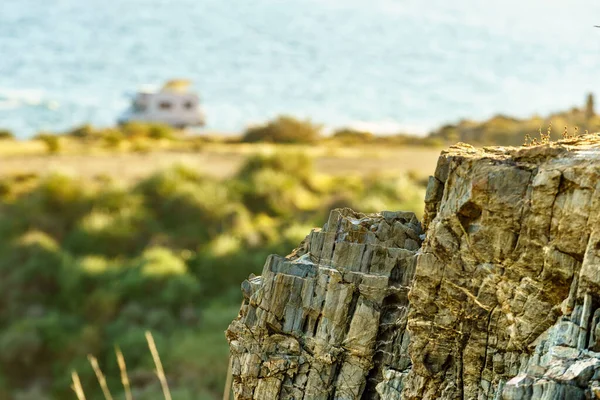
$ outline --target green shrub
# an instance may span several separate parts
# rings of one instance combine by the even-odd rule
[[[315,143],[320,137],[321,126],[314,124],[308,120],[303,121],[287,116],[281,116],[263,126],[252,127],[247,130],[242,137],[242,141],[250,143],[259,142],[284,143]]]
[[[96,131],[91,124],[85,124],[71,130],[66,133],[69,136],[77,138],[84,139],[90,138],[95,136],[97,132]]]
[[[155,124],[150,124],[149,128],[148,137],[152,139],[166,139],[171,140],[175,138],[174,129],[169,126],[165,124],[153,123]]]
[[[333,137],[335,140],[345,144],[355,144],[371,142],[376,137],[371,133],[352,129],[344,128],[346,129],[341,129],[334,132]]]
[[[11,192],[11,182],[10,182],[7,180],[0,180],[0,199],[4,198],[9,196]]]
[[[209,178],[202,177],[195,172],[184,167],[177,167],[155,175],[141,182],[136,190],[144,196],[145,205],[154,216],[155,220],[160,222],[160,228],[171,235],[173,245],[188,248],[195,243],[203,242],[223,231],[226,227],[225,222],[235,217],[237,207],[226,185]]]
[[[154,247],[145,251],[142,256],[143,261],[142,270],[142,274],[149,276],[158,276],[181,275],[187,273],[187,267],[185,263],[181,258],[177,256],[169,249],[161,247]]]
[[[5,327],[0,335],[0,362],[5,366],[11,365],[10,371],[3,371],[12,381],[12,383],[17,385],[24,382],[28,374],[32,373],[43,353],[44,342],[41,334],[31,319],[23,319]]]
[[[178,257],[174,255],[169,255],[163,258],[169,264],[163,265],[157,264],[156,255],[146,253],[139,257],[121,264],[117,263],[101,278],[114,282],[112,289],[118,293],[124,303],[137,302],[145,309],[163,308],[178,314],[181,309],[197,302],[201,293],[201,288],[199,280],[187,270],[187,264],[183,270],[180,260],[174,262]],[[173,329],[173,326],[165,326],[164,329]],[[148,293],[154,293],[154,296],[148,296]],[[146,316],[144,311],[144,321]]]
[[[65,236],[76,224],[78,219],[82,217],[90,208],[90,202],[85,188],[79,181],[59,174],[53,174],[42,180],[35,189],[25,194],[20,200],[10,207],[10,213],[5,223],[22,232],[35,229],[48,233],[53,237],[62,240]]]
[[[155,231],[155,223],[148,211],[144,206],[144,198],[140,194],[136,194],[117,186],[111,182],[104,183],[101,190],[88,195],[87,205],[84,209],[85,214],[80,215],[63,242],[63,247],[76,255],[95,254],[109,257],[132,256],[139,254],[147,244]]]
[[[146,141],[142,139],[134,139],[132,145],[131,150],[136,153],[145,154],[149,153],[152,149],[151,145]]]
[[[125,124],[121,127],[121,131],[123,132],[124,136],[130,139],[135,138],[165,139],[173,139],[175,136],[175,130],[166,124],[156,123],[148,123],[133,121]]]
[[[111,149],[118,148],[125,139],[125,137],[122,131],[115,129],[106,129],[101,131],[100,135],[106,147]]]
[[[146,246],[152,235],[152,228],[145,209],[125,209],[117,213],[108,213],[97,211],[93,211],[82,218],[77,225],[65,239],[64,244],[65,248],[77,255],[92,254],[99,254],[109,257],[116,257],[124,255],[133,256],[139,253]]]
[[[412,180],[405,174],[400,176],[371,176],[364,178],[364,194],[358,198],[353,208],[363,210],[366,212],[376,212],[387,209],[412,211],[419,215],[423,212],[423,199],[425,195],[425,186]]]
[[[6,129],[0,129],[0,140],[14,140],[15,138],[14,134],[10,131]]]
[[[69,255],[60,249],[58,243],[42,232],[31,231],[14,240],[0,250],[0,273],[2,277],[0,285],[0,303],[11,304],[13,308],[5,309],[6,315],[22,315],[29,305],[38,305],[44,308],[49,304],[58,305],[64,310],[72,310],[80,299],[76,294],[82,277]]]
[[[242,203],[253,213],[266,213],[272,216],[282,216],[302,210],[309,209],[318,201],[313,189],[312,178],[314,169],[312,159],[301,153],[289,153],[285,152],[272,155],[257,155],[249,158],[237,174],[239,180],[238,189],[242,196]]]
[[[34,139],[39,140],[45,144],[47,152],[53,154],[60,152],[61,144],[60,137],[52,134],[40,133]]]
[[[142,137],[148,137],[148,131],[149,133],[148,125],[145,123],[133,121],[125,123],[121,126],[121,130],[127,139]]]
[[[243,202],[249,210],[255,213],[264,212],[272,216],[288,216],[300,210],[309,209],[318,201],[314,194],[309,190],[294,176],[281,171],[270,169],[265,169],[253,174],[248,182],[243,193]]]
[[[251,156],[243,163],[236,176],[239,180],[244,181],[249,179],[255,174],[261,171],[269,169],[291,175],[308,185],[315,173],[314,168],[314,162],[312,158],[305,153],[297,152],[289,152],[281,151],[274,154],[259,154]]]

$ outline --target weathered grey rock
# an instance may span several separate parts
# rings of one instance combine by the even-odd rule
[[[358,399],[362,396],[378,398],[378,393],[401,393],[403,377],[411,364],[407,352],[409,339],[405,330],[408,312],[408,292],[414,275],[416,252],[420,246],[421,226],[413,213],[395,212],[367,215],[344,209],[332,211],[324,230],[313,230],[293,253],[286,257],[270,256],[261,275],[244,282],[242,286],[244,301],[238,318],[229,327],[227,335],[231,348],[234,382],[233,386],[236,399]]]
[[[233,360],[234,387],[237,399],[496,399],[600,399],[600,200],[600,138],[592,135],[537,147],[476,149],[462,143],[442,153],[426,194],[424,219],[425,237],[412,214],[386,212],[368,216],[345,210],[333,212],[323,231],[313,231],[295,252],[286,258],[270,257],[261,276],[243,283],[245,301],[238,318],[227,331]]]

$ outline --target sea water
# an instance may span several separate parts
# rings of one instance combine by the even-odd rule
[[[586,93],[600,90],[600,29],[592,27],[600,22],[600,0],[279,0],[0,0],[0,128],[9,128],[22,138],[40,131],[61,131],[86,122],[102,126],[111,125],[128,105],[128,95],[144,83],[159,84],[171,78],[191,78],[202,97],[210,131],[234,133],[282,114],[311,119],[330,128],[348,126],[384,133],[405,132],[424,133],[438,125],[463,118],[482,119],[498,113],[520,116],[549,112],[583,104]]]

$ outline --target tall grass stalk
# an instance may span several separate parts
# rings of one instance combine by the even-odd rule
[[[223,399],[224,400],[229,400],[231,395],[232,387],[232,382],[233,378],[232,376],[233,360],[231,356],[229,358],[228,367],[225,384],[224,388]],[[243,300],[240,306],[240,310],[242,308],[244,304],[244,300]]]
[[[148,331],[145,333],[149,348],[152,354],[156,368],[156,373],[159,380],[161,384],[165,400],[172,400],[167,381],[162,365],[152,334]]]
[[[73,384],[71,388],[73,389],[77,396],[78,400],[86,400],[84,392],[81,383],[80,379],[76,371],[72,371],[72,378]]]
[[[107,385],[105,377],[102,371],[99,366],[97,359],[91,355],[88,355],[88,359],[95,373],[103,393],[106,400],[113,400],[112,396]]]
[[[223,400],[229,400],[230,398],[231,389],[232,383],[232,364],[233,360],[230,356],[229,360],[227,373],[225,385],[224,387]]]
[[[115,345],[115,351],[120,371],[121,377],[121,381],[124,388],[126,400],[132,400],[133,398],[131,392],[129,380],[126,368],[126,365],[124,357],[119,347]]]

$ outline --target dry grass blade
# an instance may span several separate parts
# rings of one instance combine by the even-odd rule
[[[230,399],[230,395],[232,383],[232,359],[230,356],[229,360],[227,374],[224,390],[223,396],[223,400],[228,400]]]
[[[126,400],[132,400],[133,398],[131,392],[129,380],[126,368],[125,360],[123,355],[119,347],[115,347],[115,351],[121,375],[121,381],[124,388]]]
[[[146,337],[148,344],[150,350],[152,354],[156,368],[156,373],[158,377],[162,387],[163,393],[165,400],[172,400],[171,396],[160,358],[152,335],[149,331],[146,331]]]
[[[232,382],[233,378],[232,374],[233,364],[233,360],[231,356],[229,358],[228,367],[225,384],[224,388],[223,399],[224,400],[229,400],[230,398],[232,387]],[[244,299],[240,306],[240,310],[244,305]]]
[[[113,400],[112,396],[108,388],[105,377],[99,366],[97,359],[91,355],[88,355],[88,359],[95,373],[103,393],[106,400]]]
[[[81,382],[78,375],[76,371],[72,371],[72,379],[73,383],[72,388],[76,394],[78,399],[79,400],[86,400],[81,383]]]

